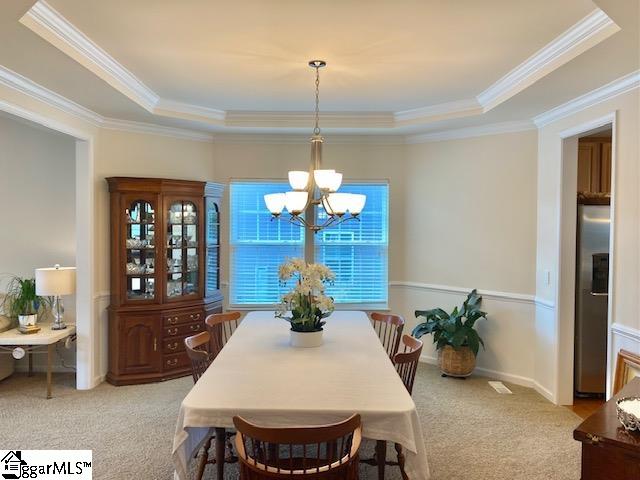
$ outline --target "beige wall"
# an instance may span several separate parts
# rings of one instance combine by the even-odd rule
[[[403,262],[404,226],[404,145],[366,144],[347,144],[333,143],[327,138],[323,154],[323,166],[335,169],[343,173],[345,179],[357,179],[389,180],[390,188],[390,227],[389,278],[396,278],[402,275]],[[289,170],[301,169],[306,170],[309,166],[310,150],[309,143],[297,143],[266,144],[260,143],[216,143],[214,147],[215,163],[215,180],[226,184],[232,179],[285,179]],[[221,234],[223,242],[222,249],[222,282],[228,281],[228,223],[223,220]],[[228,188],[225,194],[224,214],[228,219]]]
[[[411,145],[407,147],[405,201],[412,218],[406,222],[406,236],[403,280],[526,294],[533,294],[535,285],[536,178],[537,132],[531,131]]]
[[[152,177],[208,181],[214,178],[212,147],[212,143],[179,139],[171,137],[102,129],[97,139],[95,149],[95,171],[96,250],[98,263],[96,267],[96,292],[109,292],[109,200],[108,187],[105,178],[112,176]]]
[[[615,366],[615,354],[621,345],[640,352],[638,302],[640,259],[638,248],[640,229],[639,213],[640,197],[638,193],[640,149],[640,97],[637,89],[552,123],[539,130],[538,183],[537,279],[536,292],[538,297],[545,300],[549,307],[538,307],[536,318],[537,343],[536,350],[536,380],[552,393],[564,392],[560,401],[564,401],[572,393],[566,387],[573,365],[571,356],[567,354],[570,344],[573,318],[564,318],[558,311],[560,300],[558,296],[560,237],[559,233],[560,191],[562,183],[569,181],[562,178],[562,136],[565,131],[579,127],[611,113],[616,115],[614,176],[612,180],[614,195],[613,289],[612,296],[612,342],[609,359],[609,374]],[[625,331],[624,339],[616,338],[615,328],[618,324]],[[546,271],[551,273],[552,282],[546,283]],[[559,337],[566,337],[559,343]],[[569,297],[565,303],[573,301]]]
[[[390,183],[390,237],[389,278],[391,282],[389,308],[405,316],[408,330],[415,324],[414,310],[441,306],[448,309],[462,302],[465,295],[445,290],[450,286],[509,292],[525,297],[533,295],[535,283],[536,174],[537,136],[535,131],[413,145],[347,144],[333,143],[327,135],[323,162],[325,166],[339,170],[352,179],[388,179]],[[534,325],[533,302],[492,297],[485,300],[485,305],[490,314],[490,321],[480,327],[488,348],[480,354],[479,363],[486,373],[528,385],[533,372],[533,350],[531,343]],[[255,178],[284,178],[289,169],[307,169],[310,148],[307,143],[289,144],[216,143],[214,152],[216,181],[227,183],[232,179]],[[223,220],[223,281],[228,279],[228,226]],[[432,358],[436,356],[427,337],[425,355]],[[406,284],[435,284],[435,289]],[[228,201],[223,210],[228,218]]]
[[[24,120],[2,115],[0,121],[0,204],[4,205],[3,225],[0,229],[0,272],[33,279],[35,268],[59,265],[75,266],[75,140],[67,135],[57,133]],[[64,297],[67,320],[73,322],[75,318],[75,296]],[[73,349],[65,355],[66,363],[74,365]],[[36,369],[46,361],[37,354],[34,359]],[[26,368],[26,359],[16,365],[21,369]],[[4,290],[6,278],[2,278],[0,289]],[[60,359],[56,357],[56,368],[61,368]]]

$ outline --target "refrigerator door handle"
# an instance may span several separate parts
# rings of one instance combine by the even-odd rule
[[[606,292],[590,292],[590,295],[595,296],[608,296],[608,293]]]

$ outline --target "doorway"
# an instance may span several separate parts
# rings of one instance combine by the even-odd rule
[[[606,391],[609,278],[609,260],[611,229],[611,214],[612,129],[610,125],[578,138],[576,209],[576,247],[574,341],[574,408],[587,415],[598,408],[603,403]]]
[[[556,403],[563,405],[573,405],[576,391],[576,294],[579,284],[577,265],[579,233],[578,217],[579,207],[578,190],[587,190],[586,195],[580,195],[581,204],[587,201],[609,203],[608,255],[596,257],[599,276],[605,268],[606,298],[606,353],[604,360],[600,359],[599,367],[604,366],[606,382],[604,397],[609,398],[611,385],[611,331],[613,298],[615,291],[612,271],[614,263],[615,212],[616,130],[616,113],[612,112],[559,133],[561,155],[558,230],[559,236],[557,264],[558,278],[556,290],[557,305],[555,316],[557,331],[557,350]],[[588,156],[585,152],[587,146],[580,148],[580,144],[600,137],[611,138],[610,170],[608,160],[603,168],[602,163],[595,154]],[[585,165],[589,157],[589,168],[585,174],[583,167],[578,178],[578,156]],[[588,266],[593,277],[593,256]],[[608,148],[603,155],[608,155]],[[599,222],[606,224],[606,219]],[[600,284],[604,278],[599,278]]]

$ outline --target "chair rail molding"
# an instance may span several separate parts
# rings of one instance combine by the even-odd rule
[[[425,283],[409,281],[389,281],[389,288],[405,288],[461,295],[467,295],[473,288]],[[483,298],[529,304],[534,304],[534,295],[520,293],[484,290],[479,289],[478,292]]]
[[[612,333],[618,336],[623,337],[636,343],[639,347],[638,351],[640,352],[640,330],[629,326],[618,323],[613,323],[611,326]]]

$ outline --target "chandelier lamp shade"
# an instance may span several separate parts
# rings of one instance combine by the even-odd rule
[[[315,233],[328,227],[335,226],[348,220],[359,220],[359,216],[366,203],[366,196],[361,194],[347,193],[338,192],[343,180],[343,175],[335,170],[321,168],[322,162],[322,147],[324,139],[321,135],[319,124],[319,69],[326,66],[326,62],[321,60],[311,60],[308,65],[315,69],[316,82],[315,101],[315,124],[311,141],[311,159],[309,171],[297,170],[288,172],[288,178],[291,190],[283,193],[276,193],[265,195],[264,200],[267,208],[272,216],[272,220],[283,218],[282,212],[286,210],[290,222],[304,228],[307,228]],[[326,214],[326,219],[321,223],[316,223],[316,208],[322,208]]]

